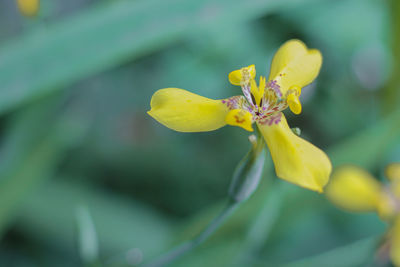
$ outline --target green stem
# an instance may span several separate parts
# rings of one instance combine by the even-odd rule
[[[225,221],[231,214],[235,211],[239,204],[239,202],[229,201],[225,208],[222,211],[197,237],[171,250],[157,259],[152,262],[142,265],[142,267],[158,267],[165,266],[171,263],[175,260],[181,257],[195,248],[207,240]]]

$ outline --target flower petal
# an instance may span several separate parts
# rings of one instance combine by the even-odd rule
[[[250,75],[250,77],[248,77],[250,80],[255,78],[256,72],[255,65],[253,64],[254,65],[250,65],[247,67],[241,68],[241,69],[230,72],[228,77],[231,84],[240,86],[242,81],[243,75],[243,71],[248,71],[248,72]]]
[[[300,100],[299,101],[299,96],[295,93],[290,93],[287,98],[287,102],[289,106],[291,111],[295,114],[300,114],[302,110],[302,106]]]
[[[314,191],[322,192],[324,185],[328,182],[331,171],[331,162],[325,153],[310,143],[294,134],[289,127],[283,114],[281,114],[281,119],[271,124],[262,124],[258,123],[258,127],[263,135],[270,150],[271,156],[274,163],[277,176],[287,181]]]
[[[400,217],[398,217],[395,222],[392,229],[392,233],[391,246],[390,253],[393,264],[398,267],[400,266]]]
[[[380,183],[366,171],[354,166],[347,166],[341,168],[334,172],[330,183],[327,188],[327,192],[326,192],[328,199],[341,208],[351,211],[377,211],[381,202],[382,188]]]
[[[229,112],[226,117],[226,123],[233,126],[238,126],[248,131],[253,131],[252,124],[252,114],[249,112],[245,110],[239,109],[234,109],[230,111]]]
[[[298,40],[289,40],[281,46],[275,55],[272,62],[269,80],[276,80],[280,86],[280,90],[284,96],[291,87],[297,86],[301,88],[312,82],[317,76],[322,64],[322,56],[318,49],[308,49],[304,43]]]
[[[147,113],[159,122],[169,128],[181,132],[199,132],[216,130],[226,125],[225,119],[230,109],[220,100],[214,100],[206,98],[182,89],[174,88],[164,88],[166,89],[161,89],[154,93],[151,100],[151,110]]]

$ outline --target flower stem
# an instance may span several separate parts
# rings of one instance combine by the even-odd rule
[[[142,265],[142,267],[158,267],[165,266],[171,263],[175,260],[181,257],[195,248],[207,240],[226,220],[236,209],[240,203],[233,201],[229,201],[225,207],[218,216],[213,219],[210,223],[198,236],[193,239],[174,248],[157,259],[151,262]]]

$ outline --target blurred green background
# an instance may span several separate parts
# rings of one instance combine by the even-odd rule
[[[400,5],[398,0],[199,0],[195,1],[183,0],[42,0],[39,15],[34,18],[23,17],[18,11],[14,0],[0,1],[0,266],[82,266],[93,258],[78,247],[85,235],[89,250],[99,246],[98,266],[135,265],[153,258],[198,233],[220,210],[227,196],[228,185],[235,166],[249,148],[248,133],[237,127],[225,127],[215,132],[186,134],[172,131],[159,124],[146,114],[152,94],[158,89],[168,87],[183,88],[210,98],[223,98],[240,93],[240,88],[230,85],[227,76],[230,71],[255,63],[259,75],[267,75],[271,58],[280,45],[289,39],[300,38],[310,47],[320,49],[325,60],[317,81],[302,91],[303,113],[297,117],[288,113],[289,125],[302,129],[302,136],[325,150],[336,166],[349,162],[364,167],[380,178],[386,162],[400,161],[400,45]],[[386,226],[374,215],[351,214],[337,209],[321,195],[277,180],[271,161],[268,156],[262,184],[255,193],[210,240],[171,266],[370,266],[376,242]],[[91,223],[97,233],[97,242],[93,236]]]

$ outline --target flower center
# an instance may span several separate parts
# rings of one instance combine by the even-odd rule
[[[247,69],[242,69],[242,75],[241,86],[244,97],[242,96],[235,96],[221,101],[226,104],[229,109],[240,109],[245,110],[251,113],[253,122],[257,121],[258,123],[270,125],[279,123],[281,116],[280,111],[282,111],[288,107],[286,100],[282,95],[280,87],[274,79],[266,83],[263,77],[260,78],[260,82],[258,87],[254,79],[252,79]]]

